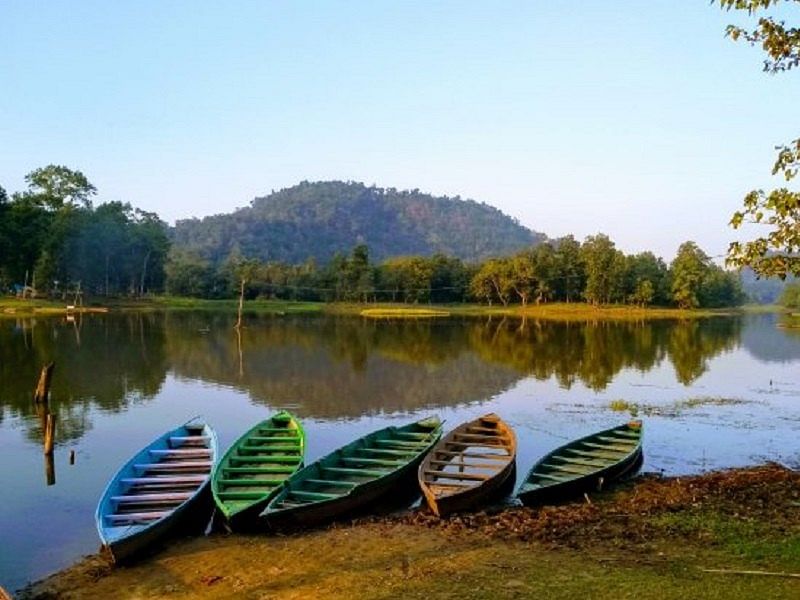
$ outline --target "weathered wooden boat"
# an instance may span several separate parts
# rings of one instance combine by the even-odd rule
[[[462,424],[444,437],[423,460],[418,471],[419,485],[430,509],[438,516],[444,516],[450,513],[474,508],[491,499],[502,487],[514,471],[517,447],[514,431],[497,415],[492,413]]]
[[[226,520],[230,529],[242,529],[255,520],[271,498],[277,493],[286,479],[303,466],[305,447],[305,433],[299,420],[289,412],[282,411],[259,423],[240,437],[224,455],[214,470],[211,481],[211,488],[216,505]]]
[[[442,425],[438,417],[432,417],[401,427],[387,427],[364,436],[305,467],[291,476],[261,514],[267,527],[278,529],[313,526],[359,510],[385,495],[414,473],[424,456],[441,437]]]
[[[117,563],[130,558],[185,523],[192,515],[193,510],[210,507],[208,491],[210,476],[217,457],[217,436],[213,429],[199,418],[195,418],[184,425],[162,435],[130,459],[112,478],[100,499],[96,513],[96,525],[103,544]]]
[[[642,455],[643,423],[637,420],[575,440],[552,451],[534,465],[517,492],[518,500],[527,505],[559,500],[590,491],[598,491],[626,473],[635,465],[639,463]]]

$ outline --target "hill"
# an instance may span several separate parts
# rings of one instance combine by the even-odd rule
[[[311,257],[324,263],[337,252],[347,253],[357,244],[368,244],[371,259],[379,261],[392,256],[445,254],[473,262],[494,255],[508,254],[546,239],[544,235],[530,230],[494,207],[457,197],[435,197],[417,190],[401,191],[391,188],[370,187],[354,182],[329,181],[325,182],[306,182],[254,199],[251,205],[228,214],[178,221],[173,231],[173,242],[177,248],[190,251],[216,263],[222,261],[234,251],[248,257],[294,263],[300,263]]]

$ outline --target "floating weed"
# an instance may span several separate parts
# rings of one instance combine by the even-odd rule
[[[683,400],[679,400],[667,405],[660,405],[630,402],[622,399],[613,400],[605,407],[616,412],[628,412],[633,416],[637,416],[641,413],[646,416],[655,416],[676,417],[681,415],[683,411],[705,406],[730,406],[755,403],[752,401],[736,398],[714,397],[696,397]]]
[[[639,412],[639,407],[637,404],[626,401],[621,399],[618,399],[613,401],[609,404],[609,408],[613,411],[618,412],[629,412],[631,416],[637,416]]]

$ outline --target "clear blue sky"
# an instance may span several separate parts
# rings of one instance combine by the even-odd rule
[[[121,200],[158,213],[167,220],[227,212],[267,192],[305,180],[342,179],[472,198],[495,206],[547,235],[608,233],[627,253],[651,248],[669,260],[682,240],[694,239],[711,254],[721,254],[734,234],[726,224],[749,189],[783,184],[769,175],[776,145],[800,135],[800,80],[795,72],[772,77],[761,72],[761,51],[724,39],[724,26],[738,17],[700,0],[544,2],[320,2],[39,2],[0,0],[0,183],[9,191],[22,190],[26,172],[52,162],[82,170],[99,189],[99,200]]]

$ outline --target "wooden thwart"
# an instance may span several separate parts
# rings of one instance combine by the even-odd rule
[[[490,476],[481,474],[447,472],[435,470],[425,470],[425,475],[432,478],[443,479],[469,480],[476,481],[482,481],[490,478]]]
[[[120,496],[112,496],[111,499],[119,503],[136,503],[159,502],[169,501],[171,502],[178,501],[182,502],[192,496],[194,492],[183,492],[181,493],[147,494],[124,495]]]
[[[200,483],[204,481],[207,477],[207,475],[186,475],[188,476],[174,477],[149,477],[127,478],[122,478],[120,481],[125,484],[151,484],[155,483],[160,484],[177,484]]]
[[[460,451],[438,450],[434,450],[435,454],[440,454],[454,456],[462,456],[468,458],[478,458],[496,460],[507,462],[512,458],[506,454],[493,454],[469,453]]]

